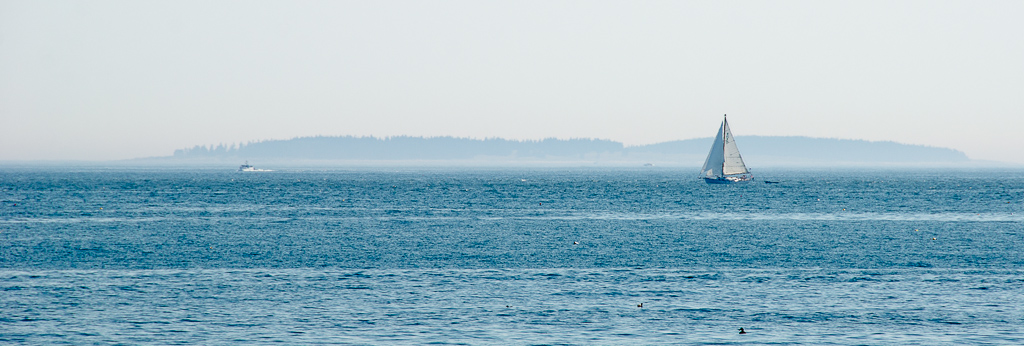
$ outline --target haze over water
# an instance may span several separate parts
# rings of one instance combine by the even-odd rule
[[[1024,175],[1018,170],[955,170],[757,171],[779,184],[706,185],[689,172],[672,169],[378,169],[256,172],[102,169],[74,171],[48,168],[0,170],[0,341],[13,344],[98,343],[161,344],[263,344],[625,344],[1015,344],[1024,342],[1024,203]]]
[[[341,1],[172,1],[167,2],[3,0],[0,9],[0,161],[117,160],[171,155],[177,149],[321,136],[505,138],[512,140],[598,138],[633,146],[708,137],[728,113],[736,136],[797,136],[882,141],[955,149],[973,159],[1024,164],[1024,115],[1024,39],[1024,2],[1011,0],[967,1],[811,1],[803,0],[712,2],[700,1]]]

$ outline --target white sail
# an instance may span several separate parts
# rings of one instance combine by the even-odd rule
[[[703,176],[708,178],[723,177],[723,170],[725,161],[723,139],[723,132],[725,123],[724,121],[722,127],[720,128],[711,148],[708,156],[701,170]]]
[[[717,134],[704,165],[701,170],[701,175],[706,178],[720,178],[725,176],[743,174],[748,174],[749,172],[744,163],[727,122],[724,118],[722,124]]]
[[[724,148],[724,162],[722,172],[724,175],[743,174],[749,173],[744,163],[728,125],[727,121],[723,120],[722,128],[725,130],[722,132]]]

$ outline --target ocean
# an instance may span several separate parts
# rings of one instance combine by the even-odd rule
[[[763,170],[756,174],[777,184],[708,185],[696,178],[696,168],[375,168],[257,172],[206,169],[50,168],[0,168],[0,344],[202,344],[487,345],[752,344],[843,345],[1024,344],[1024,170],[932,169]]]

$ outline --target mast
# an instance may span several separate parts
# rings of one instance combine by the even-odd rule
[[[727,127],[727,114],[723,114],[723,123],[721,127],[721,135],[723,140],[722,143],[722,153],[723,157],[721,170],[722,174],[720,175],[724,176],[726,175],[725,171],[726,159],[725,161],[726,155],[726,143],[727,139],[726,135]]]

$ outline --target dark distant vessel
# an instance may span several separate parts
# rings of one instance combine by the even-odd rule
[[[701,176],[707,184],[727,184],[731,183],[751,181],[754,178],[745,165],[736,144],[724,115],[723,121],[701,171]]]
[[[265,172],[270,171],[272,170],[258,169],[251,165],[249,165],[247,161],[244,164],[239,166],[238,172]]]

